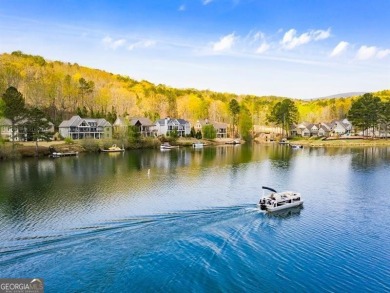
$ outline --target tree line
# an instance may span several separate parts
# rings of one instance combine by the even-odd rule
[[[384,133],[386,137],[389,129],[390,121],[390,100],[382,101],[379,97],[374,95],[371,93],[367,93],[362,96],[353,101],[353,102],[347,116],[352,123],[356,130],[361,130],[365,136],[369,136],[371,133],[371,136],[376,136],[376,134]]]
[[[50,121],[45,116],[43,111],[36,107],[26,107],[23,95],[14,87],[10,87],[2,94],[0,102],[0,116],[9,119],[11,126],[11,133],[12,149],[15,150],[15,137],[17,132],[22,129],[23,133],[25,128],[30,139],[36,142],[36,156],[38,156],[38,140],[50,140],[53,134],[47,131],[51,128]]]
[[[382,134],[387,138],[390,124],[390,99],[382,100],[377,96],[376,96],[371,93],[367,93],[352,100],[351,106],[346,116],[353,125],[355,134],[360,130],[364,136],[374,136]],[[275,104],[267,117],[268,121],[281,127],[287,136],[291,127],[299,121],[299,112],[293,100],[285,99],[284,100]]]
[[[85,117],[104,118],[112,123],[119,116],[146,117],[154,121],[161,118],[170,117],[182,118],[189,121],[193,124],[199,119],[208,119],[212,121],[227,123],[232,126],[231,136],[245,136],[250,134],[252,130],[252,125],[265,125],[279,123],[275,119],[268,119],[275,106],[282,102],[286,98],[273,96],[239,95],[228,93],[220,93],[207,90],[185,89],[177,89],[161,84],[157,85],[144,80],[138,81],[126,76],[119,75],[70,63],[58,61],[47,61],[43,57],[26,54],[20,51],[16,51],[9,54],[0,54],[0,93],[4,93],[11,85],[23,94],[26,106],[38,108],[57,126],[63,121],[76,114]],[[304,100],[298,99],[294,100],[294,104],[297,109],[299,120],[314,123],[321,121],[331,121],[335,119],[342,119],[346,117],[354,99],[348,98]],[[390,97],[390,90],[375,93],[382,101]],[[285,116],[284,120],[286,124],[291,117]]]

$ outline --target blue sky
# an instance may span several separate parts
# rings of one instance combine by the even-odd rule
[[[40,55],[48,59],[74,63],[129,76],[138,80],[144,79],[154,83],[183,88],[207,89],[240,94],[275,95],[296,98],[312,98],[353,91],[376,91],[390,88],[390,0],[358,0],[329,1],[311,0],[157,0],[111,1],[95,0],[32,1],[0,0],[0,54],[20,50],[29,54]]]

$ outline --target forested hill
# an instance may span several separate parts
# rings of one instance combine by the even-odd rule
[[[185,89],[178,89],[163,85],[156,85],[146,81],[137,81],[129,77],[106,72],[101,70],[84,67],[80,65],[57,61],[49,61],[40,56],[34,56],[17,51],[10,54],[0,54],[0,93],[4,93],[9,86],[14,86],[23,94],[27,105],[33,105],[45,111],[56,125],[78,112],[91,117],[105,117],[112,118],[125,115],[149,117],[153,121],[162,117],[179,117],[194,122],[198,119],[208,118],[214,121],[229,122],[231,117],[229,113],[229,102],[235,98],[240,104],[243,113],[252,117],[255,124],[265,124],[267,115],[274,104],[283,99],[283,97],[267,96],[239,95],[215,92],[207,90]],[[342,98],[307,100],[294,99],[299,111],[301,121],[305,120],[310,122],[327,121],[344,117],[350,107],[353,97]],[[390,98],[390,90],[374,93],[382,98]]]

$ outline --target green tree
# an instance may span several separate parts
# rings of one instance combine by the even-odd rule
[[[201,131],[198,130],[195,135],[195,138],[200,139],[202,139],[202,135]]]
[[[238,115],[240,112],[240,106],[236,99],[232,99],[229,103],[229,110],[232,116],[232,127],[233,125],[232,133],[233,131],[232,136],[235,137],[236,137],[235,129],[235,125],[237,125],[238,121]]]
[[[4,113],[4,106],[5,106],[3,101],[4,100],[0,99],[0,118],[3,117]]]
[[[179,136],[179,134],[177,130],[175,129],[171,131],[167,134],[167,135],[174,140],[176,140]]]
[[[372,128],[372,135],[375,136],[375,129],[379,122],[379,116],[381,109],[381,102],[379,97],[375,97],[370,93],[366,93],[353,102],[347,116],[350,121],[357,127],[362,129],[363,131],[367,131],[367,135],[369,129]]]
[[[195,137],[196,133],[195,129],[192,125],[190,133],[190,137]]]
[[[117,118],[117,114],[115,109],[114,108],[113,106],[112,108],[112,112],[108,112],[106,115],[105,119],[111,123],[112,124],[114,123]]]
[[[138,127],[134,125],[128,127],[128,139],[130,143],[132,143],[139,142],[141,138],[141,134]]]
[[[240,117],[239,127],[241,135],[244,139],[249,140],[251,137],[251,132],[253,125],[251,113],[249,111],[245,106],[241,106]]]
[[[381,105],[379,116],[379,122],[384,130],[385,136],[387,140],[388,136],[388,132],[390,123],[390,101],[386,101],[388,102],[383,102]]]
[[[86,118],[88,115],[88,111],[86,107],[84,106],[83,108],[77,107],[76,112],[77,115],[83,118]]]
[[[51,127],[51,123],[46,119],[44,112],[37,108],[33,108],[27,111],[27,120],[24,125],[27,130],[27,135],[32,138],[32,140],[36,142],[35,152],[35,156],[38,156],[38,141],[42,140],[49,141],[53,134],[48,131]]]
[[[11,121],[12,141],[13,150],[14,150],[15,134],[17,128],[17,124],[21,122],[25,118],[26,114],[25,101],[22,94],[14,87],[9,87],[2,96],[3,104],[3,113],[4,117],[9,119]]]
[[[293,125],[291,124],[297,123],[299,114],[297,108],[292,100],[288,99],[284,99],[284,100],[275,104],[267,118],[268,121],[274,123],[282,128],[283,132],[285,131],[286,134],[288,134],[291,126]]]
[[[203,137],[207,139],[215,139],[216,137],[217,132],[213,125],[211,124],[207,124],[202,127]]]

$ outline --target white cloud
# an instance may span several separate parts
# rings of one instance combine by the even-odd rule
[[[317,41],[329,38],[330,36],[330,29],[326,30],[313,30],[302,34],[298,36],[296,31],[295,29],[291,29],[285,33],[282,40],[281,39],[280,43],[283,47],[284,48],[289,50],[293,49],[298,46],[300,46],[304,44],[306,44],[312,41]]]
[[[260,32],[254,33],[256,34],[250,33],[251,38],[252,38],[251,42],[256,42],[260,40],[264,40],[265,38],[265,34],[259,31]]]
[[[373,46],[369,47],[364,45],[360,47],[356,55],[356,58],[360,60],[365,60],[373,58],[377,53],[378,50],[377,47]]]
[[[310,37],[308,33],[305,33],[301,35],[298,37],[296,35],[297,31],[295,29],[291,29],[285,33],[281,42],[282,46],[287,49],[292,49],[296,47],[304,44],[309,42],[310,41]]]
[[[207,5],[213,1],[214,0],[204,0],[202,1],[203,5]]]
[[[254,52],[258,54],[260,54],[264,53],[269,50],[270,46],[270,45],[267,41],[266,36],[263,32],[259,31],[250,31],[247,35],[241,38],[242,37],[237,37],[237,39],[239,39],[242,46],[242,51],[249,51]]]
[[[185,11],[186,10],[186,6],[184,4],[180,6],[178,10],[181,11]]]
[[[330,57],[335,57],[340,55],[346,51],[349,45],[349,43],[345,41],[341,41],[333,50],[330,55]]]
[[[264,53],[269,50],[270,46],[270,45],[265,42],[264,42],[257,48],[256,53],[260,54]]]
[[[233,32],[231,34],[221,37],[219,41],[213,44],[213,51],[221,51],[228,50],[233,46],[236,39],[236,37]]]
[[[153,40],[143,40],[132,44],[127,47],[128,50],[132,50],[136,48],[149,48],[155,46],[157,42]]]
[[[311,33],[315,41],[326,39],[330,37],[330,27],[329,29],[325,31],[323,30],[312,31]]]
[[[377,58],[381,59],[387,57],[389,54],[390,56],[390,49],[385,49],[383,50],[379,50],[376,55]]]
[[[126,41],[127,40],[123,39],[113,40],[111,37],[107,36],[102,40],[102,41],[106,48],[109,48],[114,50],[124,45]]]

